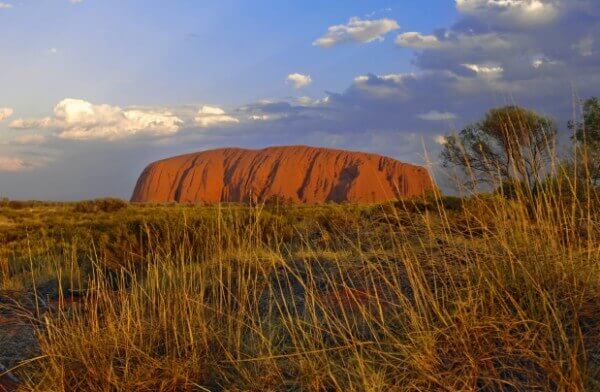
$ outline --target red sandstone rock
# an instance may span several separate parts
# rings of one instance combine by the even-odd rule
[[[200,203],[260,201],[277,197],[296,203],[348,202],[355,203],[369,203],[386,201],[403,197],[418,195],[434,187],[429,174],[423,167],[402,163],[394,159],[373,154],[303,146],[289,146],[252,150],[236,148],[219,149],[184,155],[155,162],[146,167],[137,182],[132,198],[133,202],[165,202]]]

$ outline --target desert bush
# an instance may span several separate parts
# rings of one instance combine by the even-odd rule
[[[468,126],[457,134],[447,135],[445,144],[440,156],[444,167],[454,167],[459,169],[467,180],[465,185],[475,188],[483,184],[495,186],[504,181],[520,181],[532,186],[544,177],[548,164],[553,157],[556,139],[558,134],[556,125],[550,118],[542,116],[531,110],[516,106],[507,106],[489,110],[480,122]]]
[[[115,212],[124,209],[128,207],[128,203],[124,201],[119,199],[109,198],[103,198],[105,199],[100,199],[88,201],[84,201],[76,203],[73,209],[73,212],[80,213]]]
[[[27,201],[15,200],[3,199],[0,203],[1,206],[11,209],[15,210],[19,210],[27,208],[31,208],[41,203],[39,203],[34,201]]]
[[[580,176],[585,180],[589,181],[596,186],[600,186],[600,98],[594,97],[583,102],[582,109],[582,117],[581,121],[570,121],[569,128],[573,133],[572,137],[576,144],[576,155],[574,165],[579,166]]]

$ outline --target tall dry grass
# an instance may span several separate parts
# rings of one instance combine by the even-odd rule
[[[84,301],[71,305],[65,297],[59,310],[45,316],[39,331],[41,355],[25,388],[43,391],[410,391],[579,391],[600,389],[600,256],[598,194],[589,188],[582,192],[564,176],[561,183],[532,191],[520,189],[508,196],[477,196],[450,207],[441,196],[374,207],[354,215],[345,213],[314,214],[315,225],[301,226],[286,218],[286,207],[276,210],[260,205],[245,212],[227,206],[213,210],[214,218],[199,225],[190,223],[184,210],[179,219],[142,227],[137,235],[144,241],[119,253],[92,242],[85,250],[93,268],[87,273],[69,270],[67,259],[57,273],[61,284],[88,288]]]

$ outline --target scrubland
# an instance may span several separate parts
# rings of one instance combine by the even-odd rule
[[[433,195],[378,205],[338,205],[294,206],[285,204],[198,206],[134,204],[108,200],[82,203],[45,203],[3,202],[0,207],[0,275],[0,313],[22,333],[31,328],[30,344],[15,350],[15,332],[0,329],[0,347],[14,355],[3,362],[20,381],[21,390],[52,391],[565,391],[600,390],[600,202],[598,192],[567,181],[563,184],[535,190],[511,189],[510,194],[482,194],[460,199]]]

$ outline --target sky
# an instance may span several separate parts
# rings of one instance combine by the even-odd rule
[[[569,119],[578,116],[577,101],[600,94],[600,0],[353,0],[321,1],[207,0],[0,0],[0,196],[13,199],[74,200],[107,197],[129,198],[138,175],[147,164],[169,156],[227,146],[255,148],[277,145],[303,144],[381,153],[408,162],[436,166],[444,136],[480,119],[488,108],[517,103],[552,117],[564,133]]]

